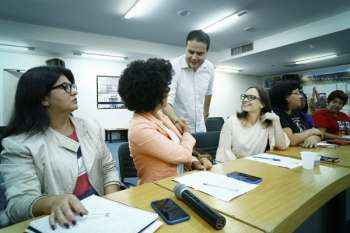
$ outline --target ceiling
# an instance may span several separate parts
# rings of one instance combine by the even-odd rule
[[[325,67],[342,65],[346,64],[350,64],[350,45],[349,41],[350,35],[350,29],[338,32],[292,44],[290,45],[284,46],[243,57],[237,58],[223,64],[226,65],[238,67],[243,70],[249,70],[249,73],[253,75],[258,75],[262,74],[267,75],[271,75],[292,72],[296,72]],[[314,56],[318,56],[321,54],[326,54],[330,52],[338,53],[339,57],[333,59],[320,61],[313,63],[296,65],[290,61],[298,60],[303,57]]]
[[[247,10],[247,14],[243,15],[239,20],[226,29],[210,34],[212,42],[210,53],[219,53],[232,47],[255,41],[314,22],[350,11],[350,0],[321,0],[317,1],[309,0],[295,0],[291,1],[271,0],[171,0],[149,0],[158,3],[142,16],[126,20],[122,17],[136,0],[61,0],[57,1],[39,0],[1,0],[0,19],[77,31],[163,44],[183,48],[186,34],[191,30],[201,28],[204,24],[212,22],[218,17],[243,10]],[[286,66],[295,58],[307,55],[308,52],[316,54],[333,49],[342,54],[349,52],[349,47],[346,43],[346,38],[350,38],[348,29],[343,31],[295,43],[291,43],[274,49],[267,49],[258,53],[237,58],[227,59],[223,63],[240,67],[245,74],[262,75],[275,74],[283,72],[290,72],[325,66],[350,63],[348,55],[341,56],[331,61],[326,61],[321,63],[296,67]],[[72,49],[65,43],[60,44],[56,42],[42,41],[39,34],[37,40],[31,40],[37,47],[41,44],[47,49],[51,49],[53,53],[60,54],[60,45],[63,52]],[[192,12],[189,16],[181,16],[176,13],[183,8]],[[243,31],[248,27],[254,27],[252,31]],[[0,27],[0,40],[2,35]]]

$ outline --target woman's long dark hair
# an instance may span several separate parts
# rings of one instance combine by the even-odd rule
[[[290,110],[289,109],[289,105],[287,99],[288,95],[289,97],[293,91],[297,89],[301,89],[301,87],[299,83],[295,81],[280,81],[275,84],[275,85],[271,87],[269,93],[271,100],[272,107],[286,111]]]
[[[260,101],[262,103],[263,107],[261,110],[260,116],[268,112],[272,112],[271,104],[269,96],[267,92],[262,88],[253,86],[246,89],[246,91],[253,88],[256,89],[259,95]],[[240,111],[242,112],[237,112],[237,118],[241,120],[246,120],[248,116],[248,112],[246,111]],[[265,126],[267,127],[271,125],[273,123],[270,121],[265,121]]]
[[[0,141],[4,138],[11,135],[17,135],[23,133],[29,133],[29,135],[33,135],[37,133],[43,132],[49,127],[50,121],[46,108],[42,104],[42,102],[46,96],[50,93],[52,87],[62,75],[66,76],[71,83],[74,83],[74,77],[71,71],[65,68],[52,66],[41,66],[39,67],[32,68],[24,73],[19,80],[17,87],[15,98],[15,106],[9,123],[1,136]]]

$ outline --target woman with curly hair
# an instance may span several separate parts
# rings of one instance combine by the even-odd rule
[[[140,184],[150,182],[184,173],[184,167],[199,169],[210,168],[211,164],[208,158],[203,157],[198,159],[192,156],[193,147],[195,144],[195,140],[190,133],[187,126],[182,134],[178,131],[176,127],[168,117],[162,113],[162,109],[167,103],[167,98],[172,77],[172,68],[170,62],[162,59],[157,59],[153,58],[145,61],[138,60],[130,63],[121,76],[118,87],[118,91],[128,109],[135,112],[130,126],[128,137],[131,155],[137,170]]]
[[[270,90],[270,97],[273,110],[280,118],[281,124],[283,129],[288,136],[290,140],[291,145],[294,146],[300,145],[308,148],[311,147],[316,147],[317,143],[320,141],[323,134],[320,130],[313,128],[305,119],[300,110],[301,106],[301,101],[302,96],[299,90],[299,84],[294,81],[281,81],[274,85]]]

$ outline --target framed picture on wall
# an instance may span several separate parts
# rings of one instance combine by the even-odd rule
[[[97,78],[97,108],[100,109],[121,109],[125,108],[125,106],[121,99],[121,98],[118,93],[118,85],[120,77],[118,76],[102,76],[98,75]]]

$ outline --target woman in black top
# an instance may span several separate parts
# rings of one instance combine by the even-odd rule
[[[314,128],[306,122],[300,110],[302,97],[300,92],[298,83],[294,81],[280,81],[270,89],[270,96],[273,110],[280,118],[281,124],[283,129],[288,136],[290,140],[292,146],[300,145],[307,148],[316,147],[317,143],[321,140],[323,133],[319,130]]]

